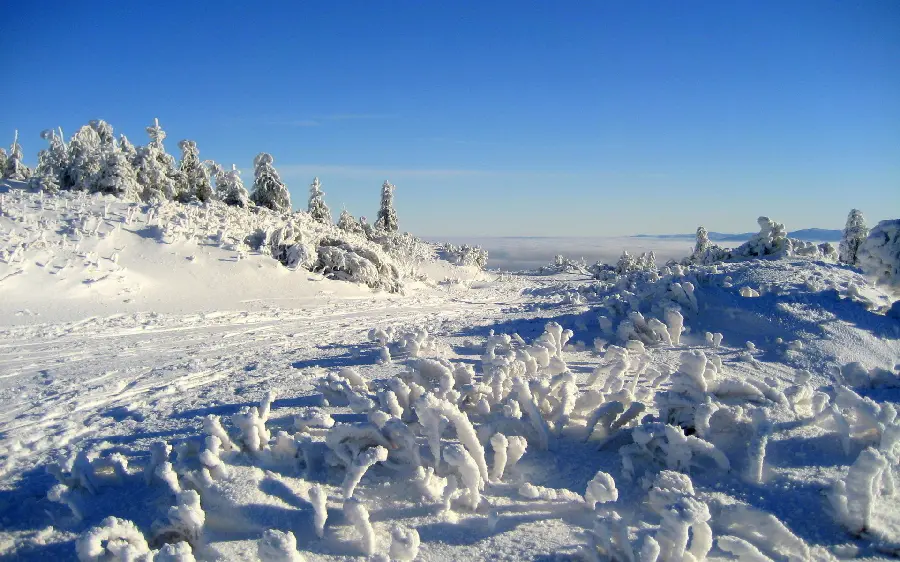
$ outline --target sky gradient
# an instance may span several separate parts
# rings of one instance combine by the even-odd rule
[[[355,215],[375,216],[382,180],[394,182],[401,229],[424,235],[480,235],[580,236],[691,232],[700,224],[719,232],[753,231],[761,213],[785,223],[789,230],[811,227],[841,228],[850,208],[861,208],[870,222],[900,216],[900,1],[791,0],[786,1],[420,2],[315,2],[227,3],[223,9],[204,2],[16,2],[6,6],[0,45],[5,55],[0,141],[7,146],[17,128],[29,164],[44,145],[39,131],[61,125],[68,136],[90,119],[103,118],[138,145],[148,142],[144,129],[156,116],[169,135],[165,146],[177,156],[180,138],[196,140],[202,157],[243,168],[249,188],[253,156],[270,151],[297,207],[305,208],[309,182],[318,174],[334,215],[344,206]]]

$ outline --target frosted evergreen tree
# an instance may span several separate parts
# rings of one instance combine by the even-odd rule
[[[47,187],[39,187],[45,191],[54,191],[58,190],[68,167],[68,151],[61,137],[53,130],[47,129],[40,134],[41,138],[48,141],[49,147],[40,151],[38,155],[38,162],[33,175],[40,178],[36,181],[35,189],[42,185]]]
[[[695,247],[693,253],[694,256],[701,256],[707,251],[710,246],[710,241],[707,230],[701,225],[697,230]]]
[[[70,141],[68,148],[68,161],[66,170],[62,177],[61,188],[66,189],[92,191],[96,191],[96,184],[101,166],[101,161],[103,157],[101,153],[101,141],[97,132],[91,126],[83,126],[75,134]]]
[[[321,185],[318,177],[315,177],[310,187],[310,193],[308,203],[308,212],[314,220],[325,223],[331,223],[332,219],[330,210],[324,200],[324,193],[321,189]]]
[[[8,159],[8,156],[5,148],[0,147],[0,178],[5,170]]]
[[[213,191],[208,171],[199,158],[199,151],[195,142],[190,140],[183,140],[178,144],[182,151],[182,158],[176,183],[177,198],[184,202],[196,200],[203,202],[213,199]]]
[[[364,230],[360,223],[345,209],[341,212],[337,226],[346,232],[364,235]]]
[[[382,186],[381,204],[375,224],[375,228],[389,232],[396,232],[398,229],[398,221],[397,214],[393,206],[393,193],[396,188],[386,179]]]
[[[128,139],[124,134],[121,134],[119,140],[119,148],[129,161],[134,165],[137,159],[137,151],[135,147]]]
[[[50,173],[46,170],[37,171],[37,168],[29,179],[28,184],[29,188],[35,191],[43,191],[49,193],[56,193],[60,189],[58,176]]]
[[[260,153],[254,160],[255,176],[251,198],[253,202],[259,206],[265,207],[278,212],[288,212],[292,210],[289,192],[272,165],[274,160],[269,153]]]
[[[240,176],[240,172],[235,165],[232,165],[232,169],[227,172],[223,170],[221,176],[217,175],[217,191],[218,197],[225,203],[233,206],[248,207],[250,200],[250,196]]]
[[[137,176],[133,167],[123,151],[113,148],[104,151],[104,156],[98,176],[97,185],[98,191],[122,196],[130,200],[136,200],[140,197],[142,189],[137,180]]]
[[[175,162],[173,157],[165,152],[163,144],[166,134],[159,125],[158,119],[155,119],[154,124],[146,129],[151,141],[147,146],[140,147],[136,150],[135,163],[134,167],[136,172],[138,182],[141,187],[141,198],[145,201],[158,201],[171,199],[175,198],[176,188],[174,178],[174,171]]]
[[[112,148],[115,144],[115,138],[112,126],[104,120],[91,120],[88,125],[97,132],[101,146],[105,149]]]
[[[5,164],[2,177],[9,180],[24,181],[28,179],[31,174],[31,170],[22,162],[23,158],[23,153],[21,147],[18,142],[18,131],[16,131],[13,143]]]
[[[856,209],[852,209],[848,216],[839,247],[839,260],[850,265],[858,265],[858,250],[868,236],[869,230],[865,224],[865,220],[861,212]]]

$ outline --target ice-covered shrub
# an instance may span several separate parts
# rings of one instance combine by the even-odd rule
[[[858,249],[857,258],[859,266],[866,274],[874,278],[877,283],[889,286],[893,288],[900,288],[900,219],[881,221],[870,231],[868,236]]]
[[[890,460],[885,454],[874,448],[870,447],[863,450],[850,468],[846,477],[836,482],[829,496],[836,520],[853,533],[863,533],[869,529],[875,502],[884,494],[894,494],[894,484],[891,473]]]
[[[439,256],[443,259],[457,265],[466,266],[473,266],[483,270],[486,266],[488,261],[488,251],[479,246],[471,246],[464,244],[460,246],[450,243],[437,245],[437,251]]]
[[[350,244],[339,240],[327,239],[321,241],[317,251],[318,255],[316,262],[312,267],[313,271],[319,272],[332,279],[344,280],[365,284],[373,288],[379,288],[394,292],[400,289],[401,284],[399,271],[384,255],[374,249]]]
[[[848,216],[845,227],[842,232],[842,236],[839,248],[839,258],[841,262],[851,265],[858,265],[858,252],[860,247],[864,242],[868,236],[869,230],[866,225],[862,212],[856,209],[852,209]]]
[[[260,562],[304,562],[305,558],[298,552],[296,538],[292,532],[283,532],[275,529],[271,529],[264,532],[262,537],[257,544],[257,555]]]

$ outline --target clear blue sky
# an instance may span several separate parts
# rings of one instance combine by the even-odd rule
[[[139,145],[148,142],[143,129],[157,116],[168,133],[167,148],[175,154],[180,138],[195,139],[203,157],[242,167],[249,187],[252,159],[260,150],[272,153],[297,205],[305,207],[308,184],[318,174],[335,216],[343,205],[355,215],[375,216],[381,182],[387,178],[397,185],[396,202],[402,229],[425,235],[591,235],[690,232],[700,223],[715,231],[754,231],[756,216],[766,214],[792,227],[841,227],[850,207],[860,207],[871,221],[900,216],[900,1],[611,1],[451,2],[414,1],[226,2],[227,8],[208,2],[15,2],[5,5],[0,43],[4,57],[0,134],[10,138],[17,127],[29,162],[43,146],[39,131],[61,125],[68,135],[90,119],[103,118]]]

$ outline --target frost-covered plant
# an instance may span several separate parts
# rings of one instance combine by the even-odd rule
[[[89,126],[96,132],[99,139],[101,147],[105,150],[113,148],[115,144],[115,138],[113,128],[109,123],[101,119],[99,120],[93,120],[89,121]]]
[[[67,189],[87,191],[95,191],[97,179],[101,168],[102,154],[100,137],[94,129],[89,126],[82,126],[69,141],[68,150],[68,166],[61,182],[62,189]]]
[[[400,290],[400,274],[396,266],[387,260],[385,255],[367,247],[333,239],[327,239],[321,241],[317,251],[318,258],[311,270],[321,273],[329,278],[366,284],[370,287],[384,289],[390,292],[396,292]]]
[[[330,211],[324,200],[324,193],[321,189],[321,185],[318,177],[315,177],[310,187],[310,191],[308,203],[308,211],[311,217],[319,222],[330,223],[332,220]]]
[[[869,230],[866,225],[862,212],[856,209],[852,209],[848,216],[845,227],[842,232],[842,236],[839,247],[839,258],[841,262],[851,265],[857,265],[858,261],[858,252],[860,247],[868,236]]]
[[[76,552],[80,562],[101,562],[113,560],[125,561],[130,560],[138,560],[141,556],[149,553],[150,549],[145,537],[133,522],[115,517],[107,517],[97,526],[82,534],[76,542]]]
[[[120,150],[112,149],[106,152],[102,160],[96,184],[97,191],[119,195],[129,200],[139,200],[141,190],[136,174],[128,158]]]
[[[257,555],[260,562],[304,562],[305,558],[298,552],[296,538],[292,532],[283,532],[275,529],[271,529],[264,532],[262,537],[257,544]]]
[[[725,455],[711,443],[692,435],[685,435],[680,428],[670,425],[658,423],[645,423],[632,430],[633,443],[620,448],[624,474],[630,477],[635,475],[635,459],[649,460],[663,465],[670,470],[688,470],[696,464],[695,456],[708,456],[722,470],[730,470],[730,463]]]
[[[216,176],[217,196],[224,204],[241,207],[248,207],[250,200],[250,196],[240,176],[240,171],[233,163],[231,171],[224,171]]]
[[[18,142],[18,132],[16,130],[14,140],[11,146],[10,152],[6,159],[1,178],[10,180],[21,181],[27,180],[31,174],[31,170],[22,162],[23,158],[23,152],[21,147]]]
[[[409,562],[415,559],[418,554],[420,543],[420,538],[416,529],[409,528],[396,524],[392,527],[391,534],[391,543],[389,553],[392,560],[396,560],[400,562]]]
[[[272,165],[274,160],[269,153],[259,153],[254,160],[254,181],[251,199],[256,205],[268,208],[280,213],[291,212],[290,194],[277,172]]]
[[[365,235],[365,231],[357,220],[345,209],[341,213],[337,224],[338,228],[349,233],[361,235]]]
[[[41,150],[38,155],[38,163],[34,171],[34,177],[39,177],[41,182],[48,186],[55,186],[58,190],[68,166],[68,152],[61,136],[57,135],[55,131],[47,129],[41,133],[41,138],[47,140],[49,145],[48,148]],[[44,188],[45,191],[55,191],[54,189],[50,189]]]
[[[153,540],[157,543],[175,543],[183,541],[196,548],[200,543],[206,516],[200,502],[200,496],[195,490],[187,490],[176,494],[176,505],[169,508],[166,520],[155,522],[153,526]]]
[[[345,498],[351,498],[356,487],[368,469],[376,463],[386,461],[388,456],[388,452],[386,448],[382,446],[377,446],[363,450],[354,458],[353,462],[347,469],[342,489]]]
[[[865,532],[870,528],[875,503],[882,495],[894,493],[895,489],[892,477],[889,457],[877,449],[870,447],[863,450],[850,468],[846,477],[836,482],[829,496],[836,520],[851,532],[857,534]]]
[[[201,162],[199,158],[199,151],[195,141],[183,140],[178,144],[182,151],[182,157],[176,178],[176,197],[183,202],[197,201],[204,202],[211,200],[213,196],[213,191],[208,170]]]
[[[874,278],[877,283],[890,286],[895,289],[900,288],[900,219],[881,221],[871,230],[868,237],[859,248],[857,255],[858,263],[863,272]]]
[[[347,518],[354,526],[360,536],[360,545],[362,550],[365,555],[370,556],[374,554],[375,546],[375,533],[370,521],[368,511],[364,504],[354,498],[349,498],[344,501],[343,508]]]
[[[454,264],[462,266],[473,266],[481,269],[485,269],[488,259],[488,251],[478,246],[471,246],[464,244],[460,246],[450,243],[437,245],[437,250],[441,258]]]
[[[382,185],[381,194],[381,202],[374,228],[388,232],[394,232],[398,231],[398,220],[396,211],[393,204],[393,193],[396,187],[386,180]]]

